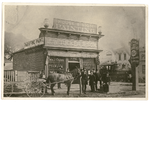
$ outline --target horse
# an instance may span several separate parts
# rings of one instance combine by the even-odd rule
[[[80,73],[80,69],[76,67],[76,68],[69,72],[63,73],[51,73],[49,74],[47,80],[46,78],[46,83],[47,83],[49,84],[51,89],[52,95],[55,95],[55,92],[53,88],[54,88],[55,84],[60,83],[64,83],[67,87],[67,95],[69,95],[70,90],[72,82],[79,77]]]

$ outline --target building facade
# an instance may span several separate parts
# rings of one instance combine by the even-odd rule
[[[121,71],[122,70],[127,71],[131,70],[131,65],[129,61],[130,57],[129,50],[128,51],[125,47],[121,47],[121,48],[113,50],[116,60],[117,66],[116,70],[120,70]]]
[[[99,58],[99,53],[102,51],[98,49],[98,43],[99,39],[103,36],[101,32],[97,33],[97,25],[71,21],[59,19],[54,18],[53,23],[53,27],[51,28],[48,27],[48,24],[45,24],[45,27],[39,29],[40,31],[39,38],[35,40],[27,42],[24,47],[24,48],[14,53],[13,58],[13,66],[14,70],[31,71],[38,71],[45,70],[46,77],[52,71],[53,71],[57,72],[61,67],[62,71],[62,72],[66,72],[68,70],[73,70],[76,66],[80,68],[85,68],[88,70],[90,70],[98,68],[98,63],[97,59]]]

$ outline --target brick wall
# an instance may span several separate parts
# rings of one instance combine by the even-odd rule
[[[14,70],[23,71],[39,71],[44,70],[45,66],[46,55],[44,55],[43,51],[44,53],[43,49],[32,49],[34,50],[29,49],[31,50],[26,50],[21,52],[15,53],[13,57],[13,66]]]

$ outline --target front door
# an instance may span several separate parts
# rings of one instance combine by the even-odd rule
[[[80,63],[76,62],[69,62],[68,67],[69,67],[69,71],[71,71],[75,69],[76,67],[80,68]],[[75,80],[74,80],[73,84],[79,84],[79,79]]]

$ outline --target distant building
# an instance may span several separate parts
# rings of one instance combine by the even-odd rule
[[[110,66],[115,64],[116,66],[115,65],[115,70],[121,70],[119,71],[123,70],[128,71],[131,69],[130,61],[129,63],[130,56],[129,51],[125,48],[123,47],[118,49],[112,50],[104,50],[104,51],[100,53],[100,65],[103,66]]]
[[[124,47],[121,47],[121,48],[114,50],[113,50],[115,57],[117,65],[117,66],[116,70],[120,70],[129,71],[131,69],[131,65],[129,61],[130,57],[130,55],[129,50]]]
[[[105,50],[101,52],[100,55],[100,65],[103,65],[101,66],[108,64],[108,65],[116,61],[116,58],[114,52],[111,50]]]
[[[131,65],[129,61],[130,57],[129,50],[128,51],[125,47],[121,47],[121,48],[113,50],[104,50],[104,51],[100,53],[100,68],[102,69],[106,67],[110,74],[111,78],[111,80],[116,81],[127,81],[128,76],[131,70]]]

